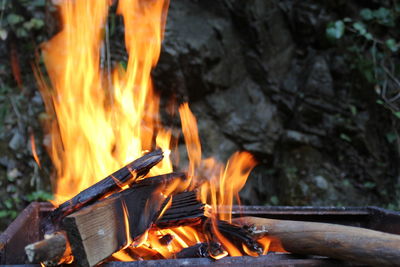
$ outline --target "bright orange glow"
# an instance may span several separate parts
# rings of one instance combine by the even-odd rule
[[[112,84],[111,88],[103,81],[107,80],[106,71],[100,69],[100,49],[103,42],[104,25],[108,12],[110,1],[104,0],[95,1],[78,0],[74,1],[61,1],[60,7],[63,29],[53,39],[42,45],[43,58],[52,84],[47,84],[40,73],[36,72],[47,111],[57,117],[47,125],[52,137],[49,152],[57,171],[57,181],[53,185],[57,203],[68,199],[129,162],[141,156],[143,151],[152,149],[153,136],[158,130],[157,145],[168,150],[170,133],[160,127],[158,115],[158,97],[153,91],[150,72],[158,60],[168,1],[160,0],[151,1],[119,0],[118,13],[124,17],[126,31],[125,38],[129,58],[126,71],[117,67],[112,74]],[[173,169],[167,156],[159,166],[152,169],[150,175],[155,175],[169,172]]]
[[[127,207],[125,201],[122,201],[122,207],[124,216],[124,223],[125,231],[126,243],[125,248],[129,246],[132,242],[133,241],[131,237],[130,230],[129,218],[129,214],[127,210]]]
[[[38,165],[40,168],[41,166],[41,164],[36,150],[35,139],[33,134],[31,134],[30,137],[31,147],[32,155],[35,161]]]
[[[262,255],[266,255],[268,253],[271,242],[271,239],[267,237],[263,237],[259,239],[258,238],[258,242],[262,245],[263,249]]]
[[[113,254],[112,256],[116,259],[120,261],[133,261],[137,260],[135,259],[128,254],[128,253],[123,250],[119,251]]]
[[[188,103],[184,103],[179,107],[179,111],[181,120],[182,128],[186,145],[189,161],[188,177],[194,177],[195,171],[199,166],[201,162],[201,148],[200,139],[198,135],[197,121],[195,117],[189,108]]]
[[[110,72],[100,67],[100,50],[104,43],[105,22],[108,14],[111,1],[64,0],[59,2],[63,28],[56,36],[42,46],[43,57],[50,79],[50,85],[37,68],[35,72],[49,117],[46,125],[51,136],[51,144],[47,147],[57,172],[53,186],[57,204],[65,201],[136,158],[157,147],[164,151],[164,160],[150,170],[148,177],[172,172],[173,168],[169,155],[177,150],[170,145],[175,141],[170,130],[161,125],[159,114],[159,96],[154,92],[150,73],[159,58],[169,0],[119,0],[117,12],[123,16],[125,28],[125,45],[129,56],[126,69],[118,65]],[[217,259],[227,256],[255,255],[246,247],[237,247],[225,236],[220,233],[216,224],[217,220],[231,221],[231,211],[234,201],[240,204],[239,193],[256,162],[249,152],[238,152],[232,155],[226,165],[212,158],[203,159],[196,119],[186,102],[179,107],[183,135],[187,149],[189,161],[187,182],[176,180],[165,186],[161,192],[153,192],[160,201],[164,201],[174,191],[198,189],[198,198],[207,205],[207,214],[211,219],[213,233],[225,251],[219,255],[213,255]],[[116,253],[112,257],[124,260],[171,258],[182,249],[203,242],[208,242],[210,238],[197,227],[184,226],[168,229],[151,229],[135,240],[131,238],[129,226],[129,213],[126,205],[122,202],[126,240],[124,252]],[[172,238],[167,244],[160,243],[160,238],[169,234]],[[33,141],[31,136],[32,152],[35,159],[39,163]],[[114,179],[122,191],[129,186]],[[171,200],[161,212],[160,217],[171,204]],[[143,216],[149,213],[149,209],[145,209]],[[263,249],[269,250],[266,244]]]

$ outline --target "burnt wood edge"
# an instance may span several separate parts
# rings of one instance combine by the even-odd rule
[[[55,232],[57,230],[56,226],[61,222],[62,218],[82,208],[95,202],[105,195],[111,193],[118,191],[123,184],[132,183],[137,178],[146,175],[150,169],[163,159],[163,152],[160,150],[155,150],[135,160],[103,179],[79,193],[68,201],[66,201],[48,215],[43,222],[42,227],[45,233]],[[132,172],[136,172],[135,176],[134,178]],[[133,181],[129,182],[129,181],[133,176]]]
[[[116,210],[117,217],[120,217],[121,223],[123,223],[122,202],[126,201],[125,198],[132,194],[135,194],[137,190],[148,190],[145,188],[154,188],[154,189],[162,187],[167,188],[169,183],[174,180],[186,180],[186,174],[182,173],[171,173],[147,178],[138,182],[130,188],[112,195],[104,199],[98,201],[76,212],[65,217],[62,222],[61,228],[65,230],[71,245],[73,254],[79,266],[91,266],[97,262],[93,262],[93,254],[88,255],[86,251],[85,240],[82,239],[81,226],[77,224],[77,219],[81,216],[86,216],[92,212],[98,212],[96,208],[105,207]],[[169,201],[171,201],[171,196],[168,196],[160,205],[150,219],[151,223],[146,228],[150,229],[154,222],[160,215]],[[118,242],[119,249],[121,249],[125,244]],[[144,231],[138,236],[130,236],[134,240],[145,232]],[[110,251],[109,256],[116,251]],[[129,214],[129,204],[127,204],[128,210]],[[88,249],[92,252],[91,248]],[[128,227],[132,227],[130,224]],[[122,231],[125,235],[125,231]]]
[[[70,219],[68,216],[63,219],[62,224],[62,228],[67,229],[76,229],[72,231],[66,231],[68,239],[71,244],[72,253],[76,259],[80,259],[80,266],[89,266],[89,262],[88,262],[83,243],[83,241],[80,234],[79,233],[78,227],[76,224],[75,218],[71,217]]]

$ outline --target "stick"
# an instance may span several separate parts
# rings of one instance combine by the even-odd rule
[[[130,188],[99,201],[72,214],[65,217],[62,223],[62,227],[67,233],[76,262],[80,266],[94,266],[114,253],[130,245],[140,245],[146,238],[146,232],[171,200],[168,195],[182,189],[179,187],[186,178],[185,174],[177,173],[172,173],[165,175],[145,179],[139,183],[134,185]]]
[[[375,266],[397,266],[400,262],[400,236],[371,230],[363,228],[323,223],[269,219],[254,217],[235,218],[234,221],[241,224],[254,225],[256,231],[266,233],[272,238],[272,242],[280,242],[286,251],[298,254],[318,255]]]
[[[50,233],[56,231],[53,227],[54,225],[58,225],[64,217],[83,207],[95,202],[106,195],[120,190],[122,186],[133,182],[138,178],[146,175],[151,168],[163,159],[163,152],[160,150],[156,150],[141,157],[122,168],[100,181],[79,193],[71,199],[61,204],[58,208],[51,212],[45,220],[43,225],[45,233]]]

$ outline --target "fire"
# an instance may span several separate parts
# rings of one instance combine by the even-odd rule
[[[52,39],[42,46],[44,62],[51,81],[51,85],[46,84],[45,80],[38,74],[41,90],[45,100],[46,109],[56,117],[47,125],[51,134],[50,155],[57,171],[57,178],[54,184],[54,190],[57,202],[65,201],[127,163],[142,155],[143,151],[152,149],[153,136],[158,131],[156,138],[158,147],[168,150],[171,135],[169,131],[162,129],[159,123],[158,112],[159,97],[153,91],[150,73],[159,57],[163,26],[165,21],[165,9],[168,5],[168,1],[137,1],[121,0],[117,11],[124,17],[126,32],[125,40],[129,58],[126,70],[120,67],[115,68],[112,75],[112,87],[107,86],[106,71],[99,68],[100,49],[103,44],[103,34],[109,7],[109,1],[62,1],[60,7],[63,29]],[[152,169],[151,176],[172,171],[171,163],[167,157],[162,164]]]
[[[105,23],[111,2],[105,0],[93,1],[77,0],[73,1],[63,0],[59,5],[63,28],[56,36],[42,46],[43,57],[50,81],[46,81],[43,74],[36,69],[36,74],[48,113],[54,117],[45,124],[52,137],[48,149],[57,173],[53,185],[57,204],[63,202],[144,153],[158,147],[164,151],[164,160],[153,168],[147,176],[151,176],[173,172],[170,156],[172,136],[171,131],[162,126],[159,117],[159,97],[153,89],[151,70],[158,62],[169,0],[119,0],[117,12],[124,17],[125,31],[125,44],[129,57],[126,68],[116,66],[109,77],[109,71],[100,68],[100,50],[104,43]],[[199,199],[211,207],[212,231],[225,250],[213,257],[217,259],[227,255],[236,256],[243,255],[242,251],[250,255],[255,254],[246,247],[239,248],[230,242],[216,227],[216,220],[231,221],[231,211],[234,200],[240,204],[239,193],[256,162],[252,155],[247,152],[234,153],[225,166],[212,158],[203,159],[200,140],[197,129],[197,121],[186,102],[179,107],[183,133],[190,162],[187,171],[189,179],[188,184],[171,185],[171,189],[179,186],[191,190],[198,188]],[[128,233],[126,249],[113,255],[117,259],[128,259],[171,258],[182,249],[209,240],[197,227],[184,226],[171,229],[151,229],[133,246]],[[124,205],[125,220],[123,224],[128,225],[128,214]],[[166,243],[161,239],[166,236],[171,239]],[[266,252],[270,243],[265,241]]]
[[[30,135],[30,139],[32,155],[35,161],[38,165],[40,168],[41,166],[40,159],[39,159],[36,149],[35,138],[33,134]]]

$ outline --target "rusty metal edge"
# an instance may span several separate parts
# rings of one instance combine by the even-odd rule
[[[352,264],[323,257],[302,257],[297,255],[295,256],[291,254],[281,254],[272,253],[257,257],[244,256],[240,257],[226,257],[217,261],[206,258],[192,258],[178,259],[156,260],[125,262],[113,262],[105,263],[101,266],[108,267],[156,267],[179,266],[188,266],[192,267],[199,266],[214,266],[223,267],[227,266],[231,267],[254,266],[293,266],[297,267],[304,266],[353,266]]]
[[[26,222],[26,221],[30,216],[36,212],[39,213],[39,210],[41,207],[40,203],[36,202],[31,202],[18,216],[6,229],[0,236],[0,264],[5,264],[6,260],[6,247],[7,245],[10,241],[20,230]]]

